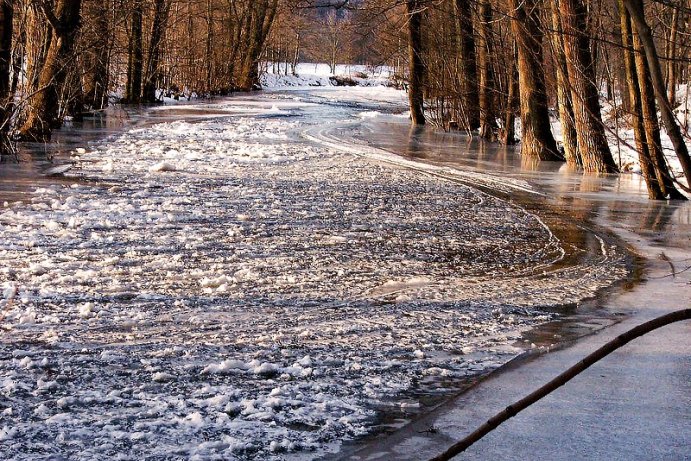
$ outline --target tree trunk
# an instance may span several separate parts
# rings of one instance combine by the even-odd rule
[[[126,87],[125,100],[129,103],[138,103],[141,101],[142,87],[143,63],[142,19],[143,11],[142,0],[134,0],[134,2],[131,19],[131,32],[129,40],[127,82]]]
[[[54,35],[47,54],[45,63],[40,74],[38,91],[29,100],[30,107],[27,118],[20,131],[21,138],[25,140],[38,141],[45,141],[49,139],[52,129],[60,126],[59,116],[60,94],[66,82],[69,66],[73,64],[73,51],[80,24],[80,18],[81,0],[58,0],[54,8],[46,5],[42,6],[43,13],[50,24]]]
[[[505,107],[504,122],[504,127],[501,140],[504,145],[512,145],[516,143],[515,132],[515,120],[517,107],[519,104],[519,96],[518,71],[516,66],[510,66],[508,73],[508,79],[507,86],[508,90]],[[512,48],[513,49],[514,61],[517,61],[517,46],[514,40]]]
[[[653,87],[660,109],[662,119],[667,133],[671,140],[687,181],[687,185],[691,186],[691,159],[680,129],[676,122],[673,112],[665,91],[664,81],[656,48],[651,33],[650,27],[646,24],[642,0],[624,0],[624,5],[629,13],[645,52],[645,56],[650,70]]]
[[[210,94],[213,86],[212,80],[213,70],[213,47],[214,39],[213,16],[212,4],[211,0],[207,0],[206,19],[207,26],[206,47],[205,53],[206,59],[206,92]]]
[[[419,0],[406,0],[406,11],[408,18],[408,37],[409,71],[410,72],[408,93],[412,124],[417,125],[424,125],[426,121],[424,114],[424,96],[423,89],[425,69],[422,57],[423,50],[422,39],[422,13]]]
[[[108,104],[109,57],[109,36],[106,32],[109,28],[108,14],[109,16],[108,2],[91,2],[84,5],[84,15],[90,17],[91,28],[83,32],[87,35],[85,40],[87,48],[83,55],[84,68],[83,83],[84,103],[87,109],[94,110],[104,109]]]
[[[13,107],[13,95],[10,75],[12,70],[12,45],[14,8],[11,0],[0,0],[0,154],[6,153],[11,150],[11,145],[9,133],[10,123]]]
[[[582,0],[559,0],[561,25],[563,31],[562,40],[568,71],[568,83],[570,88],[579,155],[585,171],[597,173],[617,172],[617,168],[615,164],[609,148],[600,114],[599,93],[595,83],[596,73],[590,49],[590,40],[587,34],[587,9]]]
[[[481,0],[479,6],[479,32],[478,36],[479,40],[477,51],[479,74],[479,112],[480,126],[479,134],[481,138],[491,141],[496,140],[498,127],[496,119],[495,106],[496,89],[494,76],[491,59],[494,55],[493,48],[492,27],[493,15],[492,6],[489,0]]]
[[[461,103],[465,117],[466,128],[469,132],[480,128],[480,115],[478,87],[478,76],[477,67],[475,59],[476,53],[475,35],[473,25],[471,5],[469,0],[455,0],[455,6],[456,20],[458,25],[457,29],[459,33],[458,42],[458,51],[460,60],[460,80],[462,99]]]
[[[673,8],[671,27],[668,41],[667,68],[667,80],[668,98],[669,102],[672,106],[676,105],[677,68],[676,60],[677,58],[677,39],[679,23],[680,8],[671,7]]]
[[[277,12],[278,0],[257,0],[252,3],[251,7],[249,26],[249,41],[239,82],[240,89],[248,91],[259,87],[259,63],[268,36],[274,21]]]
[[[156,91],[158,85],[162,79],[160,69],[161,50],[170,4],[168,0],[155,0],[155,6],[153,23],[147,60],[146,73],[146,77],[143,90],[143,94],[142,101],[149,103],[157,102]]]
[[[661,141],[654,91],[647,61],[639,39],[634,35],[635,31],[631,24],[630,17],[620,0],[622,31],[622,39],[625,46],[625,61],[630,88],[629,92],[634,118],[634,131],[642,172],[647,182],[650,199],[686,199],[683,195],[676,189],[664,157]]]
[[[553,46],[553,52],[555,63],[556,75],[558,108],[562,130],[562,136],[565,160],[568,164],[575,167],[582,165],[577,142],[577,137],[574,119],[573,108],[571,98],[571,91],[569,87],[569,77],[562,37],[563,33],[559,11],[559,0],[551,0],[551,10],[553,31],[551,35]]]
[[[642,173],[646,183],[649,198],[653,200],[661,200],[665,198],[660,182],[657,176],[650,152],[650,146],[646,138],[646,131],[643,122],[643,116],[641,100],[641,94],[635,60],[633,53],[633,40],[630,19],[621,0],[619,0],[622,45],[628,90],[628,96],[636,146],[639,156],[639,161]]]
[[[44,20],[42,12],[38,10],[38,6],[34,5],[28,8],[27,19],[27,37],[26,41],[27,55],[27,93],[31,94],[38,90],[41,71],[43,69],[50,44],[52,40],[53,31],[49,24]]]
[[[543,36],[540,20],[539,0],[508,0],[513,13],[512,22],[512,30],[517,42],[518,50],[518,65],[520,100],[520,109],[523,132],[521,144],[521,155],[542,160],[561,160],[550,126],[545,80],[542,44]]]
[[[291,67],[291,72],[293,76],[297,76],[297,66],[299,62],[301,45],[301,35],[298,31],[295,34],[295,46],[292,58]]]

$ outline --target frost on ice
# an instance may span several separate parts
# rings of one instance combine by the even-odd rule
[[[525,329],[551,317],[542,307],[583,299],[624,272],[620,256],[614,248],[587,264],[558,264],[565,254],[561,243],[530,213],[468,187],[329,149],[297,138],[298,123],[288,118],[233,117],[196,123],[178,122],[132,130],[82,154],[82,173],[94,181],[36,189],[31,202],[7,207],[0,212],[0,247],[3,325],[0,359],[0,458],[9,459],[58,455],[76,459],[147,455],[153,458],[270,459],[326,449],[331,443],[370,432],[382,407],[418,408],[415,394],[437,392],[440,383],[492,369],[512,358],[520,350],[511,345]]]

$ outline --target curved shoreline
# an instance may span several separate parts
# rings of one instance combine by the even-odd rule
[[[635,306],[622,306],[622,300],[631,298],[631,293],[655,291],[647,287],[651,282],[645,278],[653,273],[662,278],[659,264],[656,268],[649,256],[650,242],[642,245],[639,239],[611,226],[596,222],[597,216],[589,221],[590,232],[597,232],[608,240],[626,248],[629,253],[629,275],[610,286],[600,289],[595,296],[584,299],[578,309],[554,321],[541,324],[523,334],[530,341],[543,339],[542,347],[526,351],[500,367],[463,386],[460,391],[432,407],[428,411],[414,417],[404,426],[383,436],[376,435],[346,444],[335,456],[326,456],[322,459],[357,460],[383,459],[391,455],[398,459],[421,459],[421,452],[430,457],[439,452],[449,443],[447,436],[436,436],[440,429],[434,425],[438,416],[461,411],[459,406],[463,400],[474,400],[473,395],[480,393],[485,381],[502,382],[505,377],[521,371],[555,353],[581,348],[627,326],[649,318],[649,314],[636,313]],[[554,206],[532,194],[519,194],[518,203],[544,217],[544,206],[548,207],[556,222],[565,222],[565,213],[557,211]],[[567,339],[560,333],[557,343],[549,343],[556,325],[571,324],[578,327],[584,317],[590,321],[602,322],[580,330]],[[436,441],[432,448],[419,440],[427,437]],[[473,430],[474,426],[465,426],[459,434]],[[482,460],[492,456],[485,451],[480,451]],[[437,162],[418,162],[439,166]],[[514,378],[508,377],[507,385]],[[485,420],[478,420],[476,426]],[[502,191],[499,196],[507,196]],[[685,293],[691,294],[688,288]]]
[[[544,338],[545,344],[549,344],[549,337],[547,336]],[[298,456],[303,455],[301,456],[307,455],[307,453],[304,453],[300,454],[296,454],[296,456]],[[593,244],[597,246],[598,245],[602,245],[602,243],[600,243],[594,242]],[[577,259],[579,258],[578,254],[574,254],[573,256]],[[559,341],[563,343],[564,339],[562,334],[562,339],[561,337]],[[511,368],[515,366],[517,362],[513,362],[511,366]],[[537,341],[538,346],[540,345],[540,341],[534,340],[533,342]],[[535,214],[525,210],[523,210],[530,214]],[[543,329],[547,327],[544,327],[545,323],[544,325],[543,323]],[[615,318],[615,320],[620,320],[617,318]],[[494,376],[494,374],[491,375]]]
[[[542,223],[563,245],[576,248],[573,232],[577,229],[606,243],[626,250],[627,275],[575,304],[556,304],[545,310],[558,313],[556,319],[537,325],[522,333],[522,341],[529,345],[515,343],[525,351],[494,370],[447,384],[454,391],[434,398],[418,412],[384,412],[383,418],[375,431],[362,438],[345,443],[337,454],[327,455],[319,459],[349,459],[363,450],[367,451],[368,441],[373,441],[374,446],[379,446],[378,440],[400,432],[407,433],[409,427],[415,427],[418,433],[422,432],[418,421],[425,420],[487,379],[492,378],[556,350],[567,348],[604,328],[609,327],[624,320],[628,314],[607,312],[604,308],[598,306],[604,299],[617,296],[641,283],[645,262],[630,244],[614,233],[591,222],[579,224],[569,222],[565,212],[550,204],[541,192],[510,183],[506,186],[512,191],[493,189],[482,183],[476,183],[468,178],[459,179],[448,174],[448,164],[444,165],[416,160],[412,162],[395,151],[382,148],[381,153],[396,155],[401,161],[391,158],[379,158],[376,151],[380,149],[370,144],[366,146],[333,135],[333,131],[345,131],[342,127],[356,127],[356,122],[347,122],[339,126],[319,127],[305,130],[302,136],[311,141],[366,158],[374,154],[374,160],[455,182],[461,183],[519,207],[536,216]],[[565,267],[586,264],[588,258],[594,256],[571,250],[555,267]],[[389,425],[400,418],[409,420],[402,427]],[[363,149],[371,155],[360,153]]]
[[[93,147],[83,163],[83,173],[94,181],[36,189],[31,200],[3,211],[5,283],[23,302],[9,305],[1,364],[18,384],[7,392],[12,402],[12,443],[5,447],[17,456],[43,443],[48,453],[82,455],[48,442],[62,427],[96,454],[111,442],[114,431],[129,440],[129,420],[137,421],[137,434],[128,450],[164,456],[183,437],[190,452],[211,454],[234,449],[244,457],[277,458],[270,442],[286,440],[285,451],[305,453],[369,428],[374,412],[385,406],[416,407],[420,398],[406,399],[405,391],[435,388],[452,376],[474,375],[511,358],[517,351],[508,345],[520,330],[543,320],[544,312],[526,307],[530,300],[522,291],[509,301],[504,290],[515,288],[515,273],[525,275],[523,290],[550,302],[535,267],[546,269],[564,257],[560,244],[536,216],[469,187],[418,175],[289,139],[287,132],[303,125],[301,115],[314,124],[329,108],[310,106],[311,114],[274,108],[263,102],[257,116],[191,122],[179,121],[130,130]],[[248,442],[205,445],[200,428],[221,438],[242,436]],[[136,419],[142,408],[151,410],[147,419]],[[226,112],[237,114],[238,104],[231,102]],[[41,430],[40,421],[61,422]],[[345,111],[338,111],[330,120],[342,120]],[[560,281],[550,274],[552,292]],[[144,443],[155,434],[157,445]],[[112,392],[127,383],[127,392]]]

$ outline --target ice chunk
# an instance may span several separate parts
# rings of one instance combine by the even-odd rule
[[[175,379],[175,376],[171,374],[163,372],[158,372],[153,374],[152,379],[155,382],[163,383],[165,382],[169,382]]]
[[[251,367],[244,362],[239,360],[229,359],[224,361],[219,364],[211,364],[204,368],[201,374],[221,374],[234,373],[243,371],[247,370]]]
[[[151,172],[172,172],[177,171],[177,167],[171,163],[163,161],[162,161],[150,167],[149,170]]]

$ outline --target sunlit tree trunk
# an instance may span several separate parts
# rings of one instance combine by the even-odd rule
[[[42,10],[52,29],[53,35],[43,68],[40,73],[38,90],[29,100],[29,109],[27,118],[20,131],[23,140],[44,141],[50,138],[51,130],[61,124],[58,118],[60,101],[60,94],[66,81],[69,67],[73,65],[74,59],[73,51],[80,24],[80,18],[81,0],[58,0],[54,8],[44,4]]]
[[[213,57],[214,30],[213,23],[213,13],[211,0],[207,0],[206,9],[206,15],[207,33],[205,46],[206,76],[206,89],[207,93],[211,92],[213,88],[212,78],[213,74],[213,66],[214,62]]]
[[[641,42],[650,71],[652,84],[666,131],[672,142],[676,154],[682,167],[688,185],[691,185],[691,160],[689,152],[679,126],[676,121],[666,93],[659,59],[650,28],[646,22],[642,0],[624,0],[624,5],[630,16]]]
[[[677,71],[677,65],[676,61],[677,57],[677,40],[679,24],[680,8],[678,7],[671,7],[673,8],[670,31],[667,44],[667,86],[669,102],[673,107],[676,103]]]
[[[519,103],[519,94],[518,71],[516,66],[510,66],[508,73],[508,79],[507,86],[508,90],[505,104],[504,117],[504,128],[502,133],[501,142],[505,145],[512,145],[516,143],[515,130],[515,123],[516,113]],[[514,57],[514,61],[517,61],[517,46],[514,40],[512,47]]]
[[[564,52],[564,46],[562,36],[562,31],[558,0],[551,0],[552,26],[553,30],[551,36],[553,47],[553,52],[555,63],[557,90],[557,100],[562,132],[562,139],[564,151],[564,156],[568,164],[574,166],[579,166],[582,164],[578,150],[577,139],[568,75],[568,69]]]
[[[661,142],[659,125],[654,92],[652,85],[649,67],[639,40],[631,24],[630,16],[624,7],[623,2],[619,0],[619,5],[621,20],[622,40],[629,90],[629,94],[634,132],[642,173],[645,178],[650,198],[656,200],[667,198],[674,199],[682,199],[686,198],[675,187],[668,167],[665,160]]]
[[[635,59],[632,51],[633,47],[632,30],[629,16],[620,0],[620,12],[621,35],[628,92],[629,108],[636,146],[638,152],[641,171],[646,183],[649,199],[660,200],[666,198],[664,194],[653,163],[647,138],[643,120],[643,114],[641,100],[641,95]]]
[[[249,38],[239,83],[240,89],[248,91],[259,87],[259,61],[264,50],[264,46],[277,12],[278,0],[257,0],[250,5]]]
[[[130,103],[138,103],[141,101],[143,68],[143,50],[142,27],[142,21],[143,11],[142,0],[133,0],[133,4],[131,18],[131,24],[129,41],[128,58],[127,83],[126,86],[125,100]]]
[[[12,53],[13,21],[14,11],[13,2],[9,0],[0,0],[0,153],[5,153],[10,149],[9,126],[13,103],[13,96],[11,79],[12,63]]]
[[[516,39],[518,51],[518,65],[520,100],[520,109],[523,133],[521,143],[521,155],[542,160],[562,160],[558,152],[556,142],[551,131],[545,82],[542,44],[543,34],[540,22],[540,0],[509,0],[512,16],[512,30]]]
[[[295,46],[293,52],[291,64],[291,73],[293,76],[297,76],[297,67],[299,62],[301,49],[301,37],[302,37],[300,32],[295,32]]]
[[[582,0],[559,0],[559,6],[562,31],[562,39],[568,72],[568,83],[571,90],[571,102],[573,110],[579,156],[585,171],[597,173],[617,172],[617,168],[610,151],[601,117],[599,101],[599,94],[595,81],[595,68],[590,48],[590,39],[587,34],[587,9]]]
[[[169,0],[155,0],[154,15],[146,68],[146,77],[143,90],[142,102],[152,103],[157,101],[156,94],[156,90],[158,85],[162,80],[160,68],[160,62],[162,50],[163,38],[166,26],[170,5]]]
[[[88,20],[90,27],[84,30],[86,49],[82,57],[84,64],[83,87],[83,101],[87,108],[93,110],[100,110],[106,107],[108,103],[109,57],[109,34],[110,28],[109,19],[109,2],[89,2],[84,5],[84,15]]]
[[[34,4],[28,8],[27,17],[26,59],[27,91],[29,94],[35,92],[39,87],[39,81],[41,70],[43,69],[52,38],[53,32],[51,27],[45,20],[42,12],[38,9],[38,5]]]

